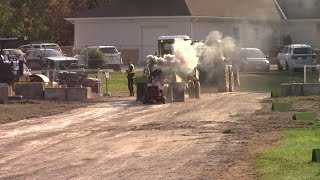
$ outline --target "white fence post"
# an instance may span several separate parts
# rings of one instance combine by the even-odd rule
[[[305,64],[304,66],[304,83],[305,85],[307,81],[306,74],[307,76],[306,71],[307,66]]]

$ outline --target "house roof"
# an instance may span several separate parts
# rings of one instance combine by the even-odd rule
[[[318,0],[277,0],[282,10],[289,20],[290,19],[320,19],[320,1]]]
[[[217,17],[245,18],[256,19],[281,19],[280,14],[273,0],[222,0],[224,1],[218,0],[111,0],[109,3],[101,7],[84,12],[75,18],[84,18],[107,17],[131,17],[164,16],[194,16]]]

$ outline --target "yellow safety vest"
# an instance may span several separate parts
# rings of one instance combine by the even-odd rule
[[[129,67],[128,74],[131,74],[135,73],[135,69],[133,64],[131,63],[130,62]]]

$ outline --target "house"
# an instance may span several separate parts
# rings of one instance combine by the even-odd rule
[[[157,47],[157,37],[164,35],[174,35],[183,34],[188,35],[194,40],[203,40],[213,30],[219,31],[225,36],[232,36],[238,45],[244,47],[258,47],[265,50],[269,50],[272,45],[277,45],[281,44],[281,36],[280,23],[283,18],[279,8],[274,0],[203,0],[110,0],[104,6],[84,12],[76,17],[65,18],[74,24],[74,46],[77,48],[83,48],[87,45],[113,45],[122,51],[123,58],[130,58],[137,61],[135,63],[145,63],[147,55],[156,53]]]

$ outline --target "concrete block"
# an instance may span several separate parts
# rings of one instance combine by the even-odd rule
[[[18,95],[22,95],[23,97],[23,99],[44,99],[44,85],[41,83],[33,83],[31,84],[17,84],[15,87],[15,94]]]
[[[45,99],[48,100],[56,100],[67,101],[65,100],[74,101],[78,101],[90,99],[92,98],[91,88],[89,87],[70,87],[68,88],[45,88]]]
[[[67,88],[45,88],[45,99],[48,100],[60,100],[62,101],[67,99],[66,94]]]
[[[312,154],[312,162],[316,162],[320,163],[320,149],[313,149]]]
[[[72,101],[80,101],[90,99],[92,98],[91,88],[89,87],[74,87],[70,88],[66,88],[66,94],[67,100]]]
[[[303,96],[303,84],[301,83],[284,83],[286,84],[281,84],[281,95],[285,97],[290,96]]]
[[[303,84],[303,94],[304,96],[317,95],[319,96],[320,94],[320,84],[316,83],[305,83],[307,84]]]

